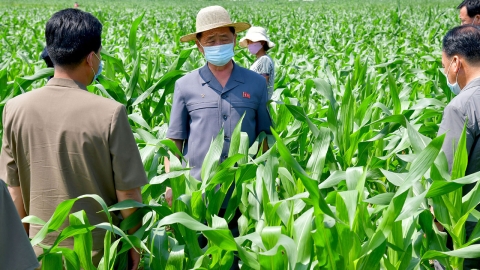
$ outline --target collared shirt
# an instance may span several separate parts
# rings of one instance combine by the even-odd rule
[[[478,141],[480,134],[480,77],[472,81],[455,97],[451,101],[445,108],[442,121],[438,131],[438,135],[446,133],[442,149],[446,155],[448,161],[449,169],[451,172],[454,158],[454,149],[456,148],[464,126],[467,121],[466,130],[466,143],[468,155],[468,163],[466,171],[467,175],[480,171],[480,144]],[[475,185],[466,185],[463,190],[464,195],[468,193]]]
[[[0,178],[6,181],[9,185],[21,187],[27,215],[34,215],[46,221],[51,217],[59,203],[86,194],[98,194],[109,206],[118,202],[115,190],[129,190],[146,184],[147,180],[139,152],[123,104],[98,96],[87,91],[85,86],[72,80],[52,78],[45,87],[20,95],[8,101],[3,112],[3,124],[4,128],[2,150],[0,156]],[[100,205],[93,199],[79,199],[73,206],[72,212],[86,210],[90,224],[94,225],[108,220]],[[103,249],[103,230],[93,230],[93,250]],[[52,245],[59,233],[55,232],[47,235],[44,244]],[[30,224],[30,237],[34,237],[42,226]],[[73,239],[69,238],[62,243],[67,246],[73,246]],[[118,223],[118,218],[113,214],[114,222]],[[37,255],[42,250],[37,248]]]
[[[234,64],[232,73],[226,85],[222,87],[207,65],[184,76],[176,82],[170,119],[170,124],[167,133],[167,138],[186,140],[183,153],[192,168],[191,174],[195,179],[201,180],[201,169],[204,159],[212,141],[217,135],[221,128],[224,128],[225,140],[221,156],[220,163],[227,158],[230,145],[230,138],[235,127],[244,113],[246,114],[243,120],[241,130],[247,133],[251,145],[262,131],[270,135],[271,119],[267,107],[267,88],[265,78],[249,70]]]

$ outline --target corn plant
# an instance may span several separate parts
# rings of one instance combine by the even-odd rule
[[[63,201],[48,222],[29,215],[23,221],[44,226],[30,242],[45,249],[41,257],[43,269],[96,269],[91,260],[92,230],[98,228],[106,231],[104,256],[97,269],[119,269],[126,265],[126,251],[133,248],[142,253],[142,268],[147,269],[229,269],[237,256],[243,269],[432,269],[431,260],[436,259],[448,269],[463,269],[463,259],[480,257],[480,227],[476,226],[468,239],[465,232],[465,222],[478,222],[479,214],[475,209],[480,201],[478,186],[479,174],[465,175],[466,164],[465,133],[459,140],[451,174],[441,148],[445,136],[436,136],[443,109],[453,97],[440,70],[441,39],[448,29],[456,24],[457,12],[447,1],[422,2],[411,0],[392,3],[385,1],[348,2],[343,5],[318,2],[223,3],[235,21],[247,21],[265,27],[277,47],[269,51],[276,65],[275,91],[269,106],[274,124],[269,135],[261,134],[252,146],[238,124],[233,133],[228,157],[222,164],[218,162],[224,136],[222,129],[214,139],[202,168],[203,182],[198,182],[189,175],[189,168],[181,166],[182,154],[166,136],[175,81],[189,71],[202,66],[206,62],[191,44],[179,43],[179,37],[194,30],[196,12],[208,3],[179,2],[174,5],[163,3],[118,1],[119,10],[110,9],[108,1],[81,3],[81,7],[97,16],[104,25],[102,56],[105,65],[104,74],[87,90],[125,104],[149,182],[142,190],[143,202],[125,201],[108,207],[96,194]],[[46,21],[63,3],[41,7],[0,3],[2,19],[0,29],[0,110],[10,98],[42,86],[54,70],[45,68],[38,56],[44,45],[43,28]],[[134,207],[138,210],[118,226],[112,223],[90,224],[84,211],[69,213],[75,201],[97,199],[106,213]],[[248,67],[255,59],[237,47],[234,61]],[[51,247],[40,243],[47,234],[60,229],[66,221],[66,226]],[[174,201],[170,208],[163,196],[167,186],[172,187]],[[222,217],[220,209],[230,187],[235,188]],[[72,236],[75,244],[73,249],[63,248],[58,244]],[[227,225],[237,221],[240,235],[235,238]],[[140,222],[142,226],[133,236],[124,233]],[[462,198],[462,188],[465,184],[476,186]],[[171,160],[170,172],[166,173],[163,163],[166,156]],[[265,137],[270,149],[265,152],[258,151]],[[434,222],[430,207],[445,231],[440,231]],[[453,250],[446,246],[447,233],[452,238]],[[242,214],[238,221],[233,220],[236,210]],[[199,239],[204,239],[207,245],[200,245]]]

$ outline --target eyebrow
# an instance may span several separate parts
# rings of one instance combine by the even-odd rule
[[[220,33],[222,34],[213,34],[206,37],[207,40],[214,38],[216,36],[218,36],[222,38],[223,37],[227,37],[229,36],[225,33]]]

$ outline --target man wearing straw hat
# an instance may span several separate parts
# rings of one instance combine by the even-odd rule
[[[210,6],[200,10],[196,19],[196,31],[179,39],[183,42],[195,41],[199,51],[203,54],[207,62],[206,65],[184,76],[176,82],[167,138],[173,140],[189,162],[191,169],[190,173],[196,179],[201,180],[201,169],[205,156],[209,149],[211,141],[215,138],[222,127],[224,128],[224,143],[219,162],[223,162],[227,158],[230,145],[230,138],[235,127],[245,112],[241,130],[248,134],[250,146],[252,145],[259,134],[263,132],[270,134],[271,119],[267,107],[267,87],[265,78],[254,72],[239,66],[232,61],[237,33],[249,28],[251,24],[240,22],[232,23],[229,14],[222,6]],[[171,190],[167,189],[166,200],[171,203]],[[169,172],[169,161],[165,160],[166,171]],[[228,193],[222,208],[226,206],[229,197]],[[263,146],[266,150],[266,141]]]
[[[199,10],[196,21],[196,32],[182,37],[180,41],[184,42],[195,41],[199,51],[203,54],[207,62],[206,65],[184,76],[176,82],[169,126],[167,137],[173,140],[189,162],[191,168],[191,175],[201,181],[201,166],[212,141],[223,126],[225,134],[225,141],[220,159],[221,163],[227,158],[230,142],[230,137],[236,125],[245,112],[242,127],[242,131],[248,134],[251,146],[261,131],[270,134],[271,119],[267,107],[267,88],[265,78],[254,72],[239,66],[232,61],[237,33],[248,29],[251,25],[242,22],[232,23],[229,14],[222,6],[211,6]],[[169,162],[167,161],[166,166],[169,170]]]

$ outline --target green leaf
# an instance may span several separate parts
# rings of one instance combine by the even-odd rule
[[[137,31],[138,27],[142,20],[145,14],[146,13],[142,13],[141,15],[134,20],[132,24],[130,29],[128,42],[130,51],[130,55],[132,58],[136,58],[134,57],[137,56]]]

